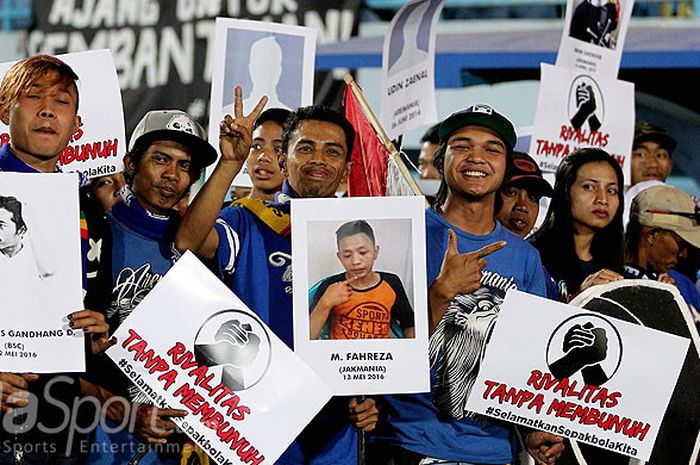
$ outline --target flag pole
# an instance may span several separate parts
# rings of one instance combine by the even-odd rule
[[[415,195],[424,195],[416,182],[403,161],[400,154],[384,130],[370,106],[366,100],[361,90],[349,73],[343,78],[346,84],[356,97],[365,116],[373,128],[381,142],[387,150],[407,183]]]

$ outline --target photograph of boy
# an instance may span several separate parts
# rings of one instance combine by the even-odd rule
[[[54,273],[48,272],[42,272],[37,262],[27,236],[28,229],[23,216],[23,205],[15,196],[0,196],[0,275],[4,278],[3,282],[16,282],[16,280],[29,281],[33,284],[44,284],[46,279],[51,278]],[[26,290],[30,287],[22,287]]]
[[[374,264],[379,255],[379,247],[376,243],[373,228],[365,220],[355,220],[342,225],[336,230],[337,256],[345,271],[321,280],[309,290],[310,310],[310,339],[374,339],[395,337],[406,338],[414,338],[414,314],[400,278],[396,274],[374,270]]]

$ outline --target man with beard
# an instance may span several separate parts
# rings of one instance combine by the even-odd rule
[[[507,425],[484,417],[476,418],[465,410],[465,404],[476,377],[485,347],[506,291],[514,289],[545,296],[545,284],[541,261],[536,250],[501,225],[494,217],[496,198],[511,159],[516,136],[513,126],[508,120],[487,105],[474,105],[447,118],[440,126],[440,146],[433,160],[444,177],[434,207],[426,210],[426,229],[429,293],[429,310],[431,377],[431,392],[417,395],[397,395],[388,397],[387,424],[380,433],[380,438],[390,444],[394,464],[417,464],[429,460],[478,464],[506,464],[515,462],[517,453],[515,430]],[[526,448],[539,464],[553,464],[563,448],[562,439],[549,433],[530,431],[525,436]]]
[[[178,257],[173,244],[180,219],[177,207],[205,167],[216,160],[216,150],[207,142],[205,130],[186,113],[178,110],[155,110],[147,113],[135,128],[124,161],[124,175],[128,188],[108,213],[87,216],[92,238],[94,231],[102,231],[92,242],[101,241],[98,275],[89,289],[88,297],[107,313],[112,334],[168,271]],[[92,383],[83,382],[83,388],[106,405],[106,423],[101,421],[95,431],[87,463],[93,465],[124,463],[138,459],[148,463],[180,463],[179,449],[165,446],[176,427],[169,417],[182,417],[186,411],[155,407],[150,399],[107,357],[103,355],[90,371]],[[129,422],[129,428],[118,427]]]
[[[267,100],[262,99],[250,115],[244,117],[241,87],[235,89],[234,118],[228,114],[220,124],[220,143],[221,157],[214,171],[192,203],[177,234],[176,247],[183,252],[190,249],[206,260],[216,259],[221,278],[288,346],[293,347],[292,332],[292,292],[290,218],[290,199],[333,197],[339,184],[347,177],[351,164],[349,160],[355,136],[353,127],[340,113],[327,108],[314,106],[299,108],[285,122],[279,161],[283,173],[287,178],[273,203],[249,202],[242,207],[231,207],[218,212],[229,185],[244,164],[252,143],[252,125]],[[332,463],[353,465],[357,462],[354,427],[373,431],[378,414],[372,398],[361,402],[337,397],[332,399],[288,448],[277,463],[284,464]]]

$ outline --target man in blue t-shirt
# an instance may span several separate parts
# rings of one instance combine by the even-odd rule
[[[431,377],[431,392],[425,394],[388,396],[387,423],[381,428],[380,439],[389,444],[395,464],[428,463],[432,460],[473,464],[506,464],[515,462],[518,448],[514,429],[511,425],[465,411],[465,405],[477,375],[484,352],[506,291],[514,289],[545,296],[545,283],[541,262],[537,251],[494,219],[496,197],[511,159],[516,137],[512,123],[487,105],[476,105],[448,117],[440,126],[440,144],[433,161],[443,177],[434,208],[426,211],[427,249]],[[549,433],[532,431],[525,435],[525,446],[539,464],[553,464],[563,449],[563,439]]]
[[[292,113],[285,123],[279,160],[283,174],[288,178],[272,203],[250,200],[225,209],[219,214],[219,208],[233,179],[243,166],[251,146],[253,124],[266,102],[264,97],[248,117],[243,115],[241,88],[235,87],[234,119],[228,114],[220,124],[220,159],[213,172],[193,202],[177,234],[176,246],[181,252],[190,249],[205,259],[216,258],[222,278],[241,299],[262,318],[285,343],[292,348],[292,291],[289,198],[332,197],[349,172],[354,133],[352,125],[338,112],[324,107],[303,107]],[[316,465],[355,464],[357,460],[354,425],[365,430],[374,430],[378,413],[372,398],[359,403],[354,399],[333,398],[277,461],[281,464],[312,464]]]

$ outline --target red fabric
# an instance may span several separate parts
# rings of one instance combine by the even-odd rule
[[[346,86],[344,98],[345,116],[355,128],[356,134],[353,151],[351,155],[352,167],[348,181],[348,196],[384,196],[386,192],[387,176],[389,153],[380,141],[370,123],[365,116],[357,99],[352,91]]]

